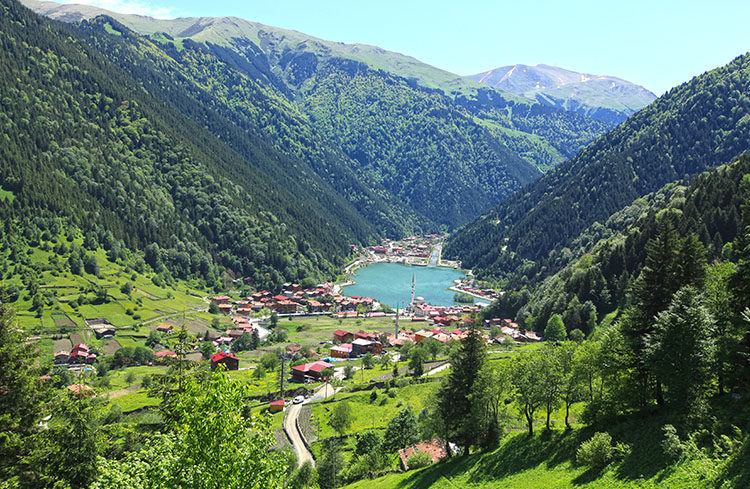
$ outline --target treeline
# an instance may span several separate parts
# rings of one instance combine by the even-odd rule
[[[737,158],[748,149],[747,134],[750,122],[750,99],[747,94],[750,83],[750,55],[737,58],[729,64],[698,77],[674,89],[583,150],[580,154],[519,192],[453,236],[445,248],[446,257],[459,258],[481,277],[501,276],[512,280],[529,273],[525,259],[532,260],[545,275],[556,271],[549,259],[550,253],[567,247],[583,231],[595,222],[602,222],[637,198],[657,190],[669,182],[689,177]]]

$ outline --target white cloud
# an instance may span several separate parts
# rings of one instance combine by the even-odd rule
[[[171,19],[179,16],[179,10],[169,7],[160,7],[137,1],[123,0],[61,0],[65,4],[81,4],[94,6],[118,13],[142,15],[162,19]]]

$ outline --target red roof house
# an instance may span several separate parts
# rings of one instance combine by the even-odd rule
[[[275,401],[271,401],[269,404],[269,411],[272,413],[283,411],[285,405],[285,401],[284,399],[280,399]]]
[[[292,367],[292,380],[298,382],[304,382],[307,380],[319,381],[323,379],[321,373],[325,368],[334,368],[332,364],[322,361],[313,362]]]
[[[220,365],[224,365],[227,370],[238,370],[239,363],[239,359],[233,354],[221,351],[211,356],[211,369],[214,370]]]

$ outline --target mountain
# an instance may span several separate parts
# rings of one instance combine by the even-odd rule
[[[474,268],[480,276],[501,276],[512,284],[541,277],[555,271],[557,257],[565,254],[575,238],[590,225],[607,220],[610,216],[639,197],[655,191],[670,182],[692,176],[736,158],[750,149],[750,98],[746,95],[750,89],[750,56],[744,54],[725,66],[699,76],[675,88],[590,145],[578,155],[522,190],[454,235],[444,249],[446,256],[462,259],[466,267]]]
[[[542,330],[551,314],[561,314],[569,330],[576,329],[589,333],[592,325],[586,323],[592,311],[600,318],[624,304],[629,285],[639,275],[645,263],[647,243],[661,234],[666,226],[671,226],[682,239],[694,235],[706,250],[709,263],[716,260],[725,261],[731,257],[731,245],[743,228],[743,210],[748,196],[746,179],[750,171],[750,157],[745,156],[736,161],[700,175],[689,182],[670,183],[658,191],[638,199],[613,215],[606,222],[594,224],[576,238],[563,266],[555,273],[538,283],[508,293],[489,310],[489,316],[514,317],[524,322],[528,328]]]
[[[455,192],[476,194],[474,183],[480,178],[477,199],[458,201],[439,192],[429,194],[427,202],[414,202],[416,210],[449,227],[464,223],[476,208],[488,208],[537,175],[529,166],[545,171],[572,156],[611,125],[547,106],[506,92],[498,91],[420,62],[413,58],[372,46],[326,41],[297,32],[264,25],[232,17],[163,20],[115,13],[91,7],[26,0],[26,4],[45,15],[70,22],[106,15],[140,34],[181,44],[188,39],[206,46],[230,66],[249,65],[260,82],[272,85],[306,110],[315,126],[342,145],[346,153],[401,199],[411,204],[409,182],[414,176],[414,167],[423,177],[432,178],[436,167],[435,182],[454,180],[459,185]],[[426,115],[432,118],[438,131],[427,140],[385,136],[393,130],[393,122],[408,124]],[[339,108],[360,114],[356,120],[340,125],[320,117],[322,112],[311,113],[305,99],[334,104]],[[377,91],[364,92],[363,77],[375,78],[389,76],[390,94],[408,90],[408,95],[379,100]],[[340,87],[341,97],[328,91],[330,79],[340,74],[348,81]],[[438,100],[448,111],[412,112],[412,107],[421,108]],[[462,166],[472,160],[484,170],[477,176]],[[434,163],[432,154],[423,151],[437,146],[443,161]],[[482,147],[493,146],[490,150],[480,149],[478,154],[472,146],[475,135],[480,137]],[[402,171],[392,163],[391,156],[411,163]],[[358,74],[354,79],[341,71],[341,66],[355,67]],[[455,131],[456,117],[463,119],[458,137],[441,133]],[[413,105],[415,95],[424,102]],[[370,104],[365,112],[358,104]],[[500,180],[492,179],[500,173]]]
[[[349,243],[373,242],[382,236],[369,220],[292,151],[281,152],[260,133],[234,134],[235,128],[207,109],[206,119],[186,117],[172,102],[149,92],[127,72],[87,45],[72,26],[48,22],[13,1],[5,2],[0,21],[4,54],[0,60],[2,113],[0,185],[4,196],[0,205],[5,230],[17,229],[31,240],[50,226],[80,228],[92,249],[102,242],[115,258],[139,256],[163,278],[197,279],[210,286],[220,285],[222,276],[251,278],[259,287],[274,287],[286,281],[332,277],[349,254]],[[331,170],[357,184],[373,213],[389,212],[361,181],[348,177],[343,162]],[[178,86],[163,88],[179,94],[183,110],[193,102]],[[268,104],[265,116],[283,118],[285,112]],[[160,81],[159,74],[144,67],[138,75]],[[191,108],[200,112],[200,103]]]
[[[552,106],[579,113],[610,124],[618,124],[656,99],[655,95],[643,87],[619,78],[610,76],[584,74],[552,66],[541,64],[534,66],[517,64],[510,66],[505,66],[465,77],[471,80],[502,90],[510,92]]]

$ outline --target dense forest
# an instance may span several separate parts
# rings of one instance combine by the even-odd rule
[[[288,158],[258,138],[246,138],[243,156],[170,106],[147,94],[125,72],[106,61],[103,57],[14,2],[4,8],[1,23],[3,55],[0,65],[2,73],[2,133],[0,183],[10,197],[2,199],[4,222],[13,221],[28,233],[45,231],[34,219],[61,217],[109,247],[140,249],[152,267],[177,278],[200,277],[212,285],[219,275],[218,265],[238,276],[249,276],[260,285],[274,286],[289,280],[332,275],[349,251],[349,242],[372,240],[379,233],[344,200],[326,206],[298,197],[295,192],[261,170],[278,164]]]
[[[638,200],[603,223],[592,226],[578,237],[573,247],[551,254],[558,272],[543,279],[541,275],[515,284],[486,314],[513,317],[530,329],[542,331],[553,314],[562,315],[569,332],[577,328],[589,335],[597,319],[626,306],[632,298],[631,282],[639,276],[646,263],[648,243],[665,232],[675,251],[702,248],[709,262],[730,260],[734,259],[733,242],[742,228],[743,207],[749,198],[750,158],[744,157],[736,162],[702,174],[689,183],[671,183],[659,191]]]
[[[269,142],[304,159],[326,182],[349,198],[361,213],[388,229],[404,221],[403,227],[424,224],[419,215],[427,216],[427,225],[438,224],[449,230],[470,220],[546,170],[572,156],[612,125],[482,86],[398,54],[370,46],[335,43],[237,18],[213,18],[160,20],[72,6],[41,5],[29,2],[37,10],[68,21],[91,19],[97,12],[110,16],[108,31],[140,46],[122,60],[113,55],[128,49],[114,40],[94,41],[102,52],[112,52],[112,62],[131,66],[138,78],[142,63],[135,64],[144,42],[125,32],[118,22],[149,38],[165,52],[146,54],[175,83],[192,82],[203,93],[190,96],[244,131],[264,130]],[[285,113],[274,118],[256,114],[261,106]],[[173,95],[144,79],[140,82],[168,97]],[[302,115],[309,117],[315,130],[311,133]],[[353,170],[363,185],[346,177]],[[164,54],[180,64],[176,67],[165,62]],[[385,205],[382,211],[368,202]],[[437,189],[422,192],[428,184]],[[173,102],[182,111],[183,102]],[[248,96],[264,101],[247,101]],[[337,172],[350,166],[340,177]]]
[[[321,135],[272,82],[273,73],[260,71],[236,55],[228,63],[226,49],[212,44],[204,45],[188,40],[176,43],[162,35],[153,36],[153,41],[138,35],[110,18],[101,17],[77,26],[60,26],[72,36],[81,37],[109,60],[126,71],[151,94],[169,103],[186,116],[205,128],[308,205],[316,205],[323,212],[341,216],[353,226],[361,226],[363,217],[384,236],[395,237],[412,233],[430,225],[426,219],[418,217],[408,206],[400,203],[343,154],[341,150]],[[254,157],[259,139],[287,157],[276,160]],[[352,204],[362,216],[353,215]]]
[[[657,190],[669,182],[688,177],[732,160],[747,150],[750,125],[750,100],[746,95],[750,81],[750,56],[746,55],[677,87],[586,148],[578,155],[519,192],[454,235],[445,248],[445,255],[462,259],[465,266],[474,269],[479,276],[512,275],[522,259],[529,259],[550,270],[548,259],[551,251],[564,249],[587,227],[597,221],[601,222],[637,198]],[[528,272],[522,265],[519,274]],[[507,252],[515,254],[516,258],[509,257]]]

